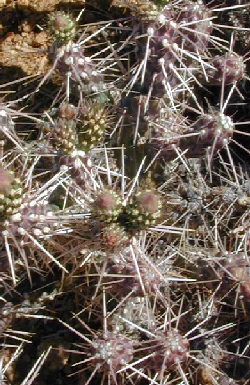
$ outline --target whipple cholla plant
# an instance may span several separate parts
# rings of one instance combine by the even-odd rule
[[[249,385],[250,369],[250,250],[249,109],[249,26],[250,8],[247,1],[135,0],[72,1],[25,2],[19,1],[1,3],[1,23],[0,182],[0,283],[1,385],[240,385]]]

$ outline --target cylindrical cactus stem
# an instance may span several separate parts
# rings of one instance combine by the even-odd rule
[[[77,150],[75,150],[69,155],[64,156],[66,155],[61,156],[59,162],[61,166],[67,166],[69,169],[69,173],[72,179],[79,185],[83,186],[87,186],[88,185],[91,178],[91,174],[92,164],[91,159],[85,152]]]
[[[79,109],[77,128],[78,132],[78,144],[80,149],[86,152],[100,145],[104,142],[105,136],[105,131],[108,125],[108,115],[106,110],[103,106],[94,103],[90,103],[85,105]]]
[[[54,126],[52,129],[52,135],[53,143],[54,147],[62,152],[62,154],[67,155],[71,154],[76,148],[77,137],[76,130],[76,123],[75,119],[61,118],[59,117],[55,122]]]
[[[124,217],[125,221],[124,226],[129,230],[140,230],[149,228],[151,226],[155,225],[156,221],[160,218],[161,214],[161,209],[162,205],[160,196],[156,191],[149,189],[140,191],[133,196],[132,201],[125,209],[125,213]]]
[[[56,12],[51,14],[49,18],[48,26],[50,35],[56,40],[59,45],[67,45],[70,41],[74,39],[76,32],[76,22],[72,16],[62,11],[58,11]]]
[[[228,144],[233,135],[234,129],[234,124],[231,118],[225,114],[218,112],[211,114],[205,114],[200,117],[196,122],[190,131],[194,134],[197,133],[197,136],[185,137],[181,138],[180,145],[181,149],[185,151],[186,149],[185,155],[188,157],[199,157],[203,156],[208,153],[209,154],[214,155],[220,150]]]
[[[234,83],[240,80],[244,77],[245,71],[245,66],[244,62],[243,57],[236,54],[236,53],[231,52],[222,55],[218,55],[212,58],[210,64],[214,67],[212,68],[210,67],[206,70],[207,80],[205,80],[204,75],[200,74],[199,79],[201,81],[209,83],[209,84],[218,85],[224,84],[227,85]]]
[[[107,222],[115,222],[117,218],[121,212],[122,208],[122,202],[120,197],[118,193],[114,191],[110,190],[104,190],[96,194],[96,196],[92,204],[92,214],[97,220]]]
[[[206,48],[213,28],[212,20],[212,13],[210,9],[206,6],[202,0],[199,0],[194,2],[189,1],[185,1],[183,7],[179,13],[176,21],[179,25],[180,37],[182,34],[182,44],[184,49],[190,52],[197,52],[203,53]]]
[[[133,359],[133,343],[127,337],[117,333],[108,331],[107,333],[101,332],[97,333],[92,345],[91,350],[91,363],[98,368],[98,371],[106,374],[109,373],[113,373],[113,377],[117,371],[123,367]]]
[[[58,113],[59,118],[61,118],[69,121],[76,118],[77,110],[75,106],[66,102],[64,102],[59,106]]]
[[[23,190],[20,179],[14,177],[14,174],[12,174],[2,169],[2,175],[5,179],[0,196],[0,211],[2,219],[8,219],[8,217],[16,213],[22,202]]]
[[[119,250],[129,244],[129,239],[123,227],[121,226],[117,223],[103,223],[100,227],[100,231],[98,239],[100,243],[101,248],[106,251],[110,251]]]
[[[168,371],[175,368],[176,366],[186,362],[188,358],[189,348],[189,342],[187,338],[181,335],[177,329],[172,329],[168,331],[159,331],[156,336],[156,338],[151,341],[151,345],[155,352],[153,356],[148,359],[147,366],[157,371],[163,372]]]
[[[59,75],[64,76],[69,74],[71,79],[79,84],[84,95],[89,95],[103,90],[102,82],[103,78],[101,74],[97,71],[96,66],[92,59],[84,54],[84,47],[78,44],[74,44],[70,42],[58,52],[54,59],[56,60],[56,69]]]
[[[124,249],[123,258],[118,258],[114,257],[109,259],[107,270],[111,278],[110,278],[113,283],[113,289],[117,298],[121,298],[131,292],[132,297],[142,296],[143,298],[144,295],[153,296],[157,293],[159,294],[163,281],[161,272],[154,266],[150,264],[143,259],[136,259],[136,265],[132,257],[130,249]],[[112,277],[113,274],[115,278]]]
[[[156,118],[151,122],[149,122],[148,139],[146,146],[146,151],[151,157],[155,157],[169,161],[173,159],[177,156],[176,148],[178,148],[180,144],[180,139],[185,131],[185,120],[183,116],[178,113],[174,113],[169,109],[161,114],[160,118]]]

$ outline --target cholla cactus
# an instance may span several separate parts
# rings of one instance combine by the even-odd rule
[[[131,204],[126,207],[125,213],[126,227],[129,229],[134,229],[138,230],[141,229],[145,229],[155,224],[157,220],[161,215],[161,201],[160,197],[158,193],[152,190],[143,190],[145,191],[140,191],[133,196],[133,200]]]
[[[112,223],[107,225],[103,224],[100,229],[100,243],[103,250],[118,250],[120,249],[129,243],[129,239],[125,231],[119,224],[115,223]]]
[[[93,103],[91,104],[87,104],[80,108],[77,127],[78,129],[78,144],[80,148],[86,152],[100,145],[104,142],[106,131],[109,121],[106,109],[102,105],[98,103]]]
[[[98,193],[93,203],[92,208],[92,215],[102,221],[109,222],[114,222],[117,218],[121,212],[122,208],[122,204],[120,196],[114,191],[105,190],[103,191]]]
[[[102,91],[102,75],[98,71],[94,63],[90,57],[85,55],[83,46],[70,42],[60,50],[55,58],[56,69],[60,76],[70,75],[70,78],[80,84],[82,91],[84,95],[88,95]]]
[[[16,178],[14,178],[13,174],[9,173],[3,169],[1,171],[3,180],[2,185],[2,193],[0,197],[1,202],[1,206],[2,218],[5,219],[14,214],[16,214],[22,202],[23,189],[22,188],[20,179]]]
[[[76,32],[76,23],[72,16],[61,11],[57,11],[57,12],[51,14],[49,18],[49,24],[48,22],[49,31],[51,35],[59,44],[60,45],[65,45],[69,43],[70,41],[74,39]]]
[[[151,339],[151,343],[154,347],[155,353],[152,358],[148,360],[148,365],[155,370],[161,372],[168,371],[174,367],[186,362],[188,358],[189,343],[188,339],[182,336],[177,329],[173,329],[162,333],[158,333],[154,342]]]
[[[243,151],[249,154],[249,70],[247,50],[249,6],[243,1],[212,2],[197,0],[111,0],[84,2],[76,0],[63,4],[56,0],[51,7],[58,9],[47,15],[38,13],[32,1],[16,15],[10,7],[0,7],[2,17],[0,66],[2,70],[0,118],[0,305],[1,381],[9,385],[79,384],[128,385],[201,385],[230,384],[245,385],[249,376],[250,242],[250,203],[249,162]],[[38,64],[30,77],[21,78],[19,69],[28,75],[32,59]],[[49,21],[43,34],[36,32],[44,15]],[[241,30],[229,29],[230,23]]]
[[[187,156],[193,157],[197,157],[202,156],[208,151],[213,155],[218,151],[228,144],[231,139],[233,135],[234,129],[234,124],[231,118],[222,113],[215,112],[214,114],[206,114],[200,117],[197,121],[191,131],[199,135],[195,137],[185,138],[185,134],[181,141],[180,147],[183,149],[187,149]]]
[[[127,337],[111,332],[106,333],[100,333],[96,336],[92,346],[92,350],[91,357],[93,357],[92,363],[94,367],[95,367],[102,372],[110,372],[114,374],[132,360],[133,356],[133,345]],[[113,381],[115,380],[113,377]]]
[[[211,63],[213,68],[209,68],[207,71],[208,82],[212,84],[219,84],[223,83],[226,85],[231,84],[240,80],[244,77],[245,71],[245,66],[243,58],[234,53],[227,53],[223,55],[218,55],[212,58]]]
[[[60,150],[63,154],[68,155],[72,153],[76,150],[76,144],[77,138],[76,127],[76,123],[74,119],[72,119],[58,118],[55,123],[53,128],[52,129],[52,135],[51,135],[54,140],[54,144],[56,148]]]

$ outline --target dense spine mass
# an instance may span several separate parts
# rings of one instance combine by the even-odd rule
[[[168,385],[247,385],[249,376],[250,243],[249,120],[249,5],[244,1],[157,0],[60,1],[39,4],[32,0],[26,5],[22,1],[8,2],[0,7],[3,22],[0,26],[1,65],[2,71],[0,113],[0,304],[1,384],[8,385]]]

